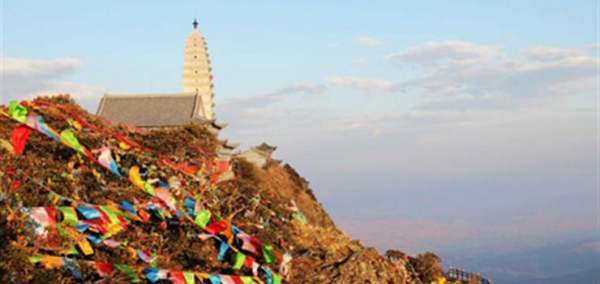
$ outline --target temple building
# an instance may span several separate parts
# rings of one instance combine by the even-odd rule
[[[103,96],[98,106],[97,115],[104,117],[115,123],[131,124],[140,127],[154,128],[184,126],[196,122],[206,123],[210,128],[215,122],[213,84],[209,57],[205,40],[198,30],[198,22],[194,21],[192,30],[187,39],[183,60],[182,93],[160,94],[116,94],[108,93]],[[217,129],[221,130],[222,125]]]
[[[212,73],[206,41],[198,29],[198,23],[195,19],[193,23],[193,29],[187,37],[183,60],[182,81],[181,93],[157,94],[121,94],[107,93],[102,97],[97,110],[97,115],[105,118],[114,123],[120,123],[145,128],[156,129],[178,127],[194,124],[202,124],[216,137],[226,124],[217,122],[214,111]],[[226,140],[221,140],[221,146],[218,150],[219,159],[215,162],[218,169],[224,170],[226,168],[230,169],[229,162],[237,145]]]
[[[246,151],[245,151],[238,156],[241,157],[261,168],[265,166],[269,162],[272,160],[272,154],[278,147],[274,146],[264,143],[260,144],[260,145],[253,147]]]

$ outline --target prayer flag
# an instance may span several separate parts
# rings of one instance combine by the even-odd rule
[[[68,146],[81,153],[84,153],[84,148],[79,142],[73,132],[69,129],[64,129],[60,134],[61,141]]]
[[[223,261],[225,257],[226,253],[229,248],[229,246],[228,244],[224,242],[220,242],[220,244],[218,258],[219,261]]]
[[[129,178],[132,183],[136,186],[141,189],[145,189],[144,187],[144,183],[141,178],[139,172],[139,167],[137,166],[132,166],[129,171]]]
[[[273,284],[280,284],[282,283],[282,279],[280,275],[276,274],[274,274],[273,277]]]
[[[54,130],[48,127],[48,125],[47,125],[42,117],[38,115],[36,118],[37,119],[36,126],[36,130],[44,134],[49,137],[58,142],[60,142],[59,134]]]
[[[35,264],[41,262],[42,258],[41,256],[32,256],[27,259],[31,262],[29,263]]]
[[[253,277],[247,276],[241,276],[240,278],[243,283],[244,284],[253,284],[257,283],[251,278]]]
[[[263,254],[263,258],[266,263],[271,263],[273,262],[275,258],[274,259],[273,247],[270,245],[264,245],[262,249]]]
[[[233,267],[235,269],[241,269],[244,264],[244,263],[246,259],[246,255],[240,252],[237,252],[235,257],[235,261]]]
[[[144,274],[146,279],[148,279],[151,283],[155,283],[159,281],[160,280],[160,276],[159,274],[160,270],[157,268],[145,268],[143,271]]]
[[[194,284],[195,282],[195,276],[193,272],[183,272],[184,277],[185,279],[185,283],[188,284]]]
[[[138,258],[147,263],[151,263],[154,259],[154,258],[150,256],[150,255],[143,251],[139,249],[138,248],[137,253]]]
[[[58,207],[58,210],[62,213],[63,217],[63,222],[69,225],[73,226],[77,225],[78,221],[77,213],[73,207],[68,207],[64,206],[62,207]]]
[[[234,280],[233,276],[227,275],[220,275],[221,281],[224,284],[239,284]]]
[[[206,227],[206,231],[212,234],[218,234],[227,230],[230,225],[226,220],[222,219],[218,221],[213,223],[212,223]]]
[[[99,153],[98,161],[100,164],[118,176],[121,177],[121,173],[119,171],[116,163],[111,154],[111,152],[109,148],[105,146],[103,146],[103,147],[99,149],[100,155]]]
[[[211,213],[207,210],[202,210],[196,215],[195,222],[198,226],[202,229],[206,228],[206,226],[210,220],[211,216]]]
[[[187,211],[188,215],[192,216],[193,217],[195,213],[196,200],[194,198],[190,196],[186,196],[184,199],[184,207]]]
[[[120,208],[121,208],[133,214],[136,214],[137,212],[136,210],[131,203],[125,200],[122,200],[120,204]]]
[[[99,211],[92,207],[80,206],[81,207],[77,207],[77,211],[86,219],[96,219],[101,217],[101,215]]]
[[[27,114],[27,109],[18,102],[13,100],[9,102],[9,108],[8,113],[10,117],[22,123],[25,123]]]
[[[11,141],[13,149],[15,155],[21,155],[23,152],[28,139],[30,134],[32,130],[28,127],[23,125],[17,125],[13,130],[11,136]]]
[[[136,283],[142,282],[141,281],[137,275],[135,273],[132,268],[125,264],[115,264],[114,266],[121,272],[131,278],[131,282]]]
[[[174,211],[178,208],[176,208],[176,203],[175,199],[171,193],[166,189],[162,188],[157,188],[155,189],[156,195],[157,197],[166,204],[169,209]]]
[[[56,256],[44,255],[46,256],[42,256],[41,261],[45,268],[50,269],[58,268],[63,266],[63,261],[61,257]]]
[[[169,274],[169,281],[170,279],[173,284],[185,284],[185,279],[182,271],[170,271]]]
[[[211,284],[222,284],[220,277],[217,275],[211,275],[207,278],[210,280]]]
[[[259,255],[259,249],[261,246],[261,242],[255,237],[249,235],[243,232],[241,232],[235,236],[240,239],[242,242],[242,249],[251,253],[254,255]]]
[[[89,234],[88,236],[87,234],[87,239],[92,242],[92,243],[96,245],[102,242],[102,239],[94,234]]]
[[[86,256],[89,255],[93,254],[93,250],[90,244],[87,239],[81,239],[78,243],[78,245],[81,250]]]
[[[151,195],[152,196],[156,196],[155,190],[153,186],[149,183],[146,181],[144,181],[143,184],[143,186],[147,193]]]
[[[81,273],[77,264],[74,260],[69,258],[63,257],[63,259],[62,259],[64,264],[69,271],[73,275],[75,279],[81,280],[83,278],[82,277]]]
[[[121,245],[121,242],[113,241],[115,240],[106,239],[104,241],[103,239],[103,244],[111,248],[115,248]]]

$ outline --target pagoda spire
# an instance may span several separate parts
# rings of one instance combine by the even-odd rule
[[[198,29],[198,21],[195,19],[193,23],[193,29],[190,33],[186,41],[186,45],[184,55],[182,81],[183,92],[189,94],[195,94],[200,96],[201,111],[199,115],[209,120],[214,119],[214,112],[212,76],[209,56],[205,41]]]

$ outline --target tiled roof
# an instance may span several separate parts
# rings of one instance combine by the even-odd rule
[[[130,95],[119,95],[105,94],[101,100],[98,108],[97,115],[104,117],[116,123],[123,123],[132,124],[141,127],[164,127],[179,126],[191,124],[195,120],[203,120],[205,116],[202,106],[201,96],[196,94],[182,94]]]

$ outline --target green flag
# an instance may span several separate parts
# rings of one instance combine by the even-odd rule
[[[247,256],[240,252],[237,252],[236,256],[235,257],[235,262],[233,268],[236,269],[241,269],[245,261],[246,257]]]
[[[120,222],[120,221],[117,216],[117,215],[110,207],[103,205],[99,207],[101,208],[100,209],[107,215],[111,222],[111,224],[119,224]]]
[[[16,120],[22,123],[26,123],[27,110],[24,106],[20,105],[17,101],[14,100],[9,102],[9,110],[8,112],[11,117]]]
[[[282,279],[280,275],[274,274],[273,277],[273,284],[280,284],[282,283]]]
[[[132,268],[125,264],[115,264],[114,267],[118,269],[118,270],[126,275],[131,278],[131,282],[136,283],[138,283],[142,281],[140,279],[133,270]]]
[[[271,245],[264,245],[262,249],[264,261],[267,263],[271,263],[274,261],[274,257],[273,248]]]
[[[85,152],[84,151],[83,147],[79,142],[72,131],[69,129],[64,129],[60,134],[62,142],[64,143],[70,147],[81,153]]]
[[[147,192],[148,193],[152,196],[156,196],[156,194],[152,185],[149,183],[145,181],[144,182],[144,187]]]
[[[194,284],[195,282],[195,277],[193,272],[183,272],[186,284]]]
[[[253,284],[257,283],[251,278],[253,277],[247,276],[241,276],[240,278],[243,283],[246,284]]]
[[[77,225],[78,221],[77,213],[73,207],[58,207],[59,211],[63,214],[63,220],[66,224],[74,226]]]
[[[37,263],[41,262],[42,258],[41,256],[32,256],[28,258],[30,262],[34,264]]]
[[[202,229],[204,229],[210,220],[211,216],[211,213],[207,210],[201,210],[201,211],[197,213],[195,219],[195,223]]]

